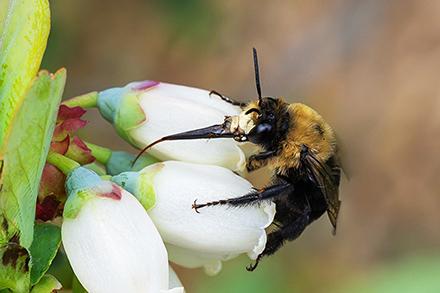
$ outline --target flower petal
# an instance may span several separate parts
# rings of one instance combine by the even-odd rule
[[[242,253],[246,253],[254,260],[264,249],[266,241],[266,234],[265,229],[272,223],[275,212],[274,203],[263,203],[259,206],[250,206],[238,208],[232,208],[225,206],[208,207],[201,209],[199,215],[191,208],[195,199],[200,203],[216,200],[241,196],[252,190],[252,184],[227,169],[218,166],[204,165],[172,161],[167,161],[149,166],[142,170],[141,173],[148,174],[156,171],[153,184],[157,204],[148,212],[165,242],[174,246],[190,250],[206,256],[201,259],[199,263],[191,265],[195,266],[204,265],[206,260],[221,260],[228,259]],[[157,172],[157,164],[164,166]],[[177,263],[183,263],[172,258]]]
[[[163,243],[154,225],[139,202],[129,192],[123,191],[120,201],[108,197],[96,196],[86,201],[75,218],[65,218],[62,227],[62,237],[65,250],[74,271],[83,286],[90,292],[148,292],[155,293],[164,290],[168,290],[168,266],[167,253]]]
[[[205,90],[172,84],[161,83],[149,89],[139,96],[139,102],[148,120],[138,127],[133,129],[130,133],[137,145],[143,147],[165,136],[185,131],[222,123],[225,116],[236,115],[240,112],[240,108],[230,104],[213,95],[209,96],[209,92]],[[149,151],[152,155],[162,160],[178,160],[190,162],[218,165],[234,170],[244,170],[245,158],[244,153],[234,140],[229,138],[224,139],[206,140],[208,139],[185,141],[168,141],[158,144]]]
[[[206,274],[212,276],[216,275],[221,271],[222,267],[222,262],[233,258],[237,256],[237,254],[219,256],[221,255],[212,255],[177,246],[170,244],[166,244],[168,254],[170,261],[176,264],[186,268],[196,268],[203,267]]]

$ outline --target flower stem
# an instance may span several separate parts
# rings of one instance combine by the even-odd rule
[[[63,172],[63,174],[67,175],[73,170],[78,167],[80,167],[80,164],[75,161],[64,156],[58,153],[53,152],[49,152],[48,156],[47,157],[47,162],[53,165]]]
[[[83,108],[93,108],[97,106],[98,93],[99,92],[96,91],[74,97],[67,100],[62,103],[64,105],[71,107],[79,106]]]
[[[102,175],[99,177],[103,180],[110,181],[112,177],[111,175]]]
[[[93,156],[95,157],[97,161],[103,164],[106,164],[110,158],[112,154],[112,152],[110,149],[100,146],[87,142],[85,142],[87,146],[91,151]]]

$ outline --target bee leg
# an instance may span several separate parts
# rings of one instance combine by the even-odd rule
[[[225,96],[224,96],[216,91],[215,90],[211,90],[209,94],[210,97],[213,94],[218,96],[223,100],[230,104],[242,107],[246,105],[246,103],[243,103],[231,100],[231,99]]]
[[[292,241],[299,237],[308,225],[310,220],[310,216],[311,212],[310,207],[306,206],[303,212],[295,215],[297,216],[294,219],[290,218],[290,222],[287,222],[283,225],[277,230],[269,234],[267,240],[265,249],[257,258],[254,264],[249,265],[246,269],[249,271],[253,271],[258,265],[260,261],[264,256],[268,256],[273,254],[283,246],[286,241]]]
[[[221,200],[209,202],[202,204],[198,204],[194,203],[191,208],[195,209],[197,213],[199,209],[208,206],[223,205],[240,206],[244,206],[252,204],[266,200],[283,195],[289,191],[294,189],[293,185],[289,183],[281,183],[283,184],[274,185],[264,189],[261,191],[256,190],[244,195],[240,197]]]
[[[276,155],[276,151],[265,151],[267,152],[263,152],[250,156],[246,165],[247,171],[250,172],[265,166],[268,162],[270,158]]]

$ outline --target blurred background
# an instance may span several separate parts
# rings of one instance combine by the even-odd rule
[[[69,70],[65,97],[122,85],[135,80],[151,79],[215,90],[240,100],[248,100],[255,96],[251,48],[256,47],[259,52],[263,94],[273,96],[284,96],[291,102],[302,101],[315,108],[337,131],[344,150],[344,162],[350,179],[343,182],[341,192],[343,204],[337,234],[334,238],[326,216],[309,227],[297,241],[288,244],[278,254],[263,261],[257,271],[250,273],[244,269],[250,261],[244,257],[225,263],[222,271],[217,277],[208,277],[200,270],[176,269],[188,293],[251,292],[440,292],[440,1],[392,0],[289,1],[185,0],[124,1],[65,0],[51,2],[53,24],[48,46],[42,67],[52,71],[64,66]],[[83,136],[93,142],[117,149],[130,149],[99,116],[97,112],[91,111],[87,118],[92,126],[83,132]]]

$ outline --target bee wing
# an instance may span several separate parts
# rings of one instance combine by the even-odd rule
[[[349,181],[352,175],[352,167],[350,163],[351,163],[348,159],[346,153],[346,148],[344,143],[340,136],[336,133],[336,140],[337,144],[336,153],[333,159],[337,165],[340,170],[341,173],[341,170],[344,174],[346,179]]]
[[[341,170],[337,163],[333,158],[329,159],[327,163],[321,163],[313,154],[309,154],[306,158],[307,162],[307,166],[310,173],[309,175],[310,179],[316,183],[320,188],[325,199],[327,203],[327,213],[330,221],[334,229],[333,232],[335,235],[337,226],[337,220],[340,208],[341,202],[339,199],[339,185],[341,174]]]

